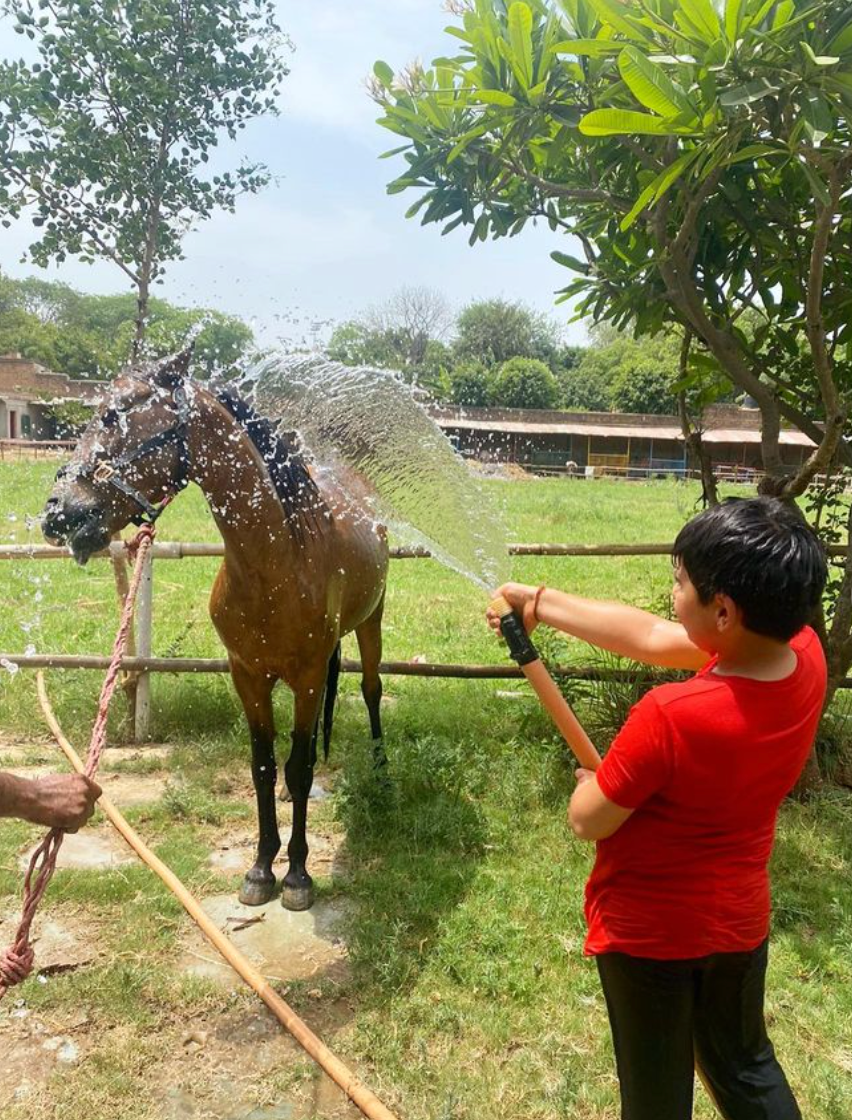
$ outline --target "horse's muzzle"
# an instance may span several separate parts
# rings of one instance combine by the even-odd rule
[[[46,504],[42,517],[42,533],[51,544],[69,545],[78,563],[85,564],[91,555],[107,546],[110,539],[110,532],[103,513],[97,506],[78,505],[63,501],[56,497],[51,497]]]

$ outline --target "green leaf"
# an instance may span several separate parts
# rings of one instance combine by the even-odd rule
[[[556,54],[566,54],[577,56],[604,57],[617,54],[623,47],[622,42],[609,39],[574,39],[560,41],[553,45],[552,52]]]
[[[741,16],[744,0],[726,0],[724,16],[725,20],[725,29],[728,42],[733,46],[739,38]]]
[[[816,55],[810,45],[805,41],[800,41],[800,45],[807,59],[814,65],[820,67],[831,66],[840,62],[840,56],[832,56]]]
[[[555,262],[563,266],[582,273],[588,275],[590,271],[590,267],[588,263],[570,255],[559,251],[553,251],[549,254]]]
[[[509,41],[515,65],[514,69],[523,87],[527,90],[533,83],[532,13],[527,4],[517,0],[509,7],[508,20]]]
[[[501,90],[473,90],[470,94],[471,98],[477,101],[487,104],[491,104],[504,107],[512,107],[518,105],[517,99],[511,95]]]
[[[729,53],[729,47],[724,38],[719,37],[708,49],[703,60],[704,65],[709,71],[714,72],[723,70],[727,64]]]
[[[384,152],[379,155],[378,159],[387,159],[410,149],[411,145],[409,143]]]
[[[821,178],[807,162],[802,161],[800,165],[816,197],[825,205],[829,205],[831,201],[831,196],[828,188]]]
[[[739,86],[733,87],[723,92],[720,96],[720,104],[724,107],[735,107],[746,104],[750,104],[778,91],[781,87],[771,82],[766,78],[762,77]]]
[[[639,26],[625,17],[623,5],[617,0],[586,0],[603,24],[607,24],[615,30],[620,32],[633,42],[648,43],[648,37]]]
[[[702,37],[708,45],[721,36],[722,30],[718,16],[710,0],[679,0],[681,11],[696,28],[702,33]]]
[[[381,60],[377,60],[374,64],[373,71],[375,75],[385,88],[390,88],[394,80],[394,73],[392,68],[385,62]]]
[[[479,125],[463,134],[457,141],[447,156],[447,164],[451,163],[462,153],[473,140],[485,134],[492,127],[490,122]]]
[[[633,94],[642,105],[665,117],[676,116],[681,113],[696,115],[684,92],[674,84],[662,68],[654,65],[634,47],[628,46],[621,53],[618,58],[619,71]]]
[[[787,24],[795,11],[795,4],[794,0],[783,0],[778,5],[773,17],[772,27],[773,31],[779,30]]]
[[[623,218],[620,224],[621,231],[625,231],[631,227],[642,212],[648,205],[659,200],[699,155],[701,149],[695,148],[682,155],[656,177],[652,181],[640,195],[630,212]]]
[[[825,138],[833,133],[835,126],[835,118],[828,103],[824,97],[817,93],[808,93],[802,105],[802,117],[804,121],[806,134],[815,145],[819,145]]]
[[[764,0],[764,3],[755,11],[743,19],[741,30],[743,34],[751,28],[760,26],[770,11],[776,4],[778,0]]]
[[[589,136],[643,134],[654,135],[674,135],[684,130],[679,122],[639,112],[617,109],[599,109],[586,114],[580,121],[579,128],[580,132]]]
[[[827,44],[827,49],[832,52],[835,52],[841,55],[852,49],[852,19],[850,19],[846,26]]]
[[[786,156],[789,154],[786,150],[773,147],[770,145],[758,143],[746,146],[735,153],[724,161],[726,166],[730,166],[738,163],[763,157],[776,156]]]

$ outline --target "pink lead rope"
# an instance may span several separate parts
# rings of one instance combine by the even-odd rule
[[[37,909],[55,870],[57,859],[65,834],[63,829],[51,829],[32,856],[25,878],[22,917],[14,941],[0,955],[0,1001],[4,997],[8,989],[24,981],[33,970],[34,953],[30,938],[31,925]],[[97,716],[93,729],[85,766],[85,776],[91,779],[96,775],[106,738],[106,724],[109,707],[117,681],[146,556],[152,545],[156,530],[153,524],[144,524],[133,540],[125,543],[130,556],[135,554],[135,566],[114,644],[111,661],[101,692]]]

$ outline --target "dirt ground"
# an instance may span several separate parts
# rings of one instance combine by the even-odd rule
[[[260,1001],[235,1009],[228,993],[245,987],[187,917],[182,937],[180,965],[187,973],[203,976],[222,987],[222,1009],[175,1024],[162,1037],[163,1053],[148,1087],[151,1115],[161,1120],[353,1120],[361,1114],[330,1079],[324,1075]],[[333,995],[347,974],[346,949],[337,931],[342,910],[339,903],[318,901],[309,912],[285,912],[277,898],[263,907],[251,908],[240,905],[229,885],[227,891],[205,895],[203,906],[210,917],[287,999],[287,985],[296,980],[307,986],[309,1026],[322,1038],[344,1026],[352,1014],[346,1000]],[[73,1070],[97,1048],[127,1045],[128,1027],[102,1028],[85,1014],[40,1013],[11,991],[0,1006],[0,1117],[13,1105],[22,1105],[32,1120],[51,1120],[57,1114],[46,1082],[56,1070]],[[54,975],[91,964],[102,954],[97,927],[81,907],[64,906],[47,918],[36,918],[38,982],[49,983]],[[65,839],[59,866],[112,869],[136,858],[106,822]],[[120,808],[157,801],[165,789],[169,775],[164,771],[144,774],[104,772],[99,780],[111,800]],[[222,835],[208,857],[212,878],[231,876],[250,864],[256,837],[251,826]],[[12,742],[0,739],[4,767],[31,776],[53,769],[50,744]],[[313,870],[324,875],[340,861],[338,838],[317,833],[309,836]],[[8,943],[20,916],[17,907],[0,914],[0,942]],[[269,1102],[257,1105],[257,1083],[271,1080],[282,1087]],[[26,867],[28,852],[21,852],[18,867]],[[131,760],[139,751],[125,750],[121,756]],[[111,750],[108,765],[121,760]],[[289,811],[282,805],[282,825]]]

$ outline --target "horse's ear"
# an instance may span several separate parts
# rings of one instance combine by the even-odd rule
[[[150,376],[151,381],[155,384],[167,388],[172,388],[185,378],[188,373],[195,345],[191,343],[177,353],[165,359],[155,367]]]

